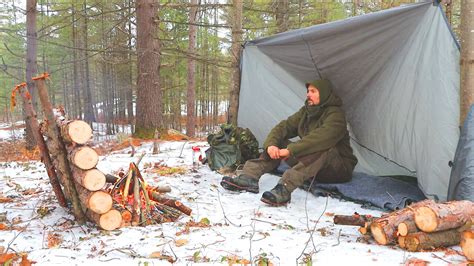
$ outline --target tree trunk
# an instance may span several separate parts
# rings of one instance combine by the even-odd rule
[[[34,109],[31,101],[31,97],[27,95],[25,88],[21,88],[20,92],[23,98],[25,110],[27,117],[26,116],[27,123],[31,124],[32,131],[39,148],[42,160],[45,166],[51,184],[54,192],[59,204],[63,207],[67,207],[67,203],[60,184],[59,179],[57,175],[53,164],[50,157],[49,152],[43,137],[40,131],[40,127],[37,119],[37,115]]]
[[[197,27],[195,24],[196,23],[197,9],[198,0],[191,0],[192,7],[190,8],[189,17],[189,34],[188,53],[190,57],[188,58],[187,71],[187,113],[186,134],[191,137],[194,137],[195,133],[196,122],[195,107],[196,98],[195,75],[195,61],[193,57],[195,56],[196,37]]]
[[[288,12],[289,6],[289,1],[287,0],[277,0],[276,3],[275,16],[277,27],[278,33],[284,32],[288,31],[289,25],[289,16]]]
[[[414,216],[417,227],[424,232],[435,232],[460,227],[474,219],[474,202],[465,200],[463,201],[453,201],[444,203],[421,207],[415,210],[415,216]]]
[[[159,75],[160,65],[160,44],[156,34],[158,29],[157,14],[159,2],[151,0],[136,0],[137,28],[137,54],[138,58],[137,63],[138,67],[137,88],[137,104],[135,136],[141,138],[153,138],[155,130],[162,127],[162,99]]]
[[[386,245],[395,243],[398,226],[401,223],[408,220],[413,219],[414,213],[413,209],[426,205],[435,203],[430,200],[426,200],[416,203],[415,203],[406,208],[385,215],[380,218],[373,221],[370,228],[374,238],[378,243],[382,245]]]
[[[474,20],[473,16],[474,10],[474,1],[468,0],[462,0],[461,5],[461,58],[460,62],[461,68],[461,93],[460,97],[461,101],[461,109],[460,124],[462,125],[471,105],[474,103]]]
[[[464,254],[469,261],[474,261],[474,230],[472,229],[471,229],[461,233],[461,241],[460,245]]]
[[[402,244],[404,249],[414,252],[424,250],[433,249],[441,247],[446,247],[460,244],[460,233],[455,229],[448,230],[439,232],[431,233],[420,232],[409,234],[403,237],[403,242]]]
[[[82,116],[81,97],[79,81],[79,70],[78,47],[78,40],[76,23],[77,25],[76,16],[75,6],[73,3],[72,12],[72,42],[74,48],[72,52],[73,60],[73,89],[74,95],[73,102],[74,110],[73,114],[74,118],[79,118],[81,120]]]
[[[230,104],[228,114],[228,122],[237,126],[239,102],[240,86],[240,62],[242,39],[242,11],[243,5],[242,0],[234,0],[233,3],[232,31],[232,45],[231,50],[232,72],[230,94]]]
[[[32,98],[33,109],[36,105],[36,93],[35,84],[31,78],[37,73],[37,41],[36,18],[36,8],[37,0],[27,0],[26,3],[27,44],[26,67],[26,78],[28,90]],[[26,128],[26,148],[29,150],[33,150],[36,144],[33,131],[31,127],[31,123],[27,123],[25,116]]]
[[[39,96],[47,122],[48,126],[48,132],[53,139],[54,146],[57,150],[57,159],[61,169],[59,169],[64,176],[64,185],[66,192],[70,199],[72,203],[73,212],[75,217],[79,224],[85,224],[84,215],[81,208],[76,189],[73,182],[73,178],[72,174],[67,157],[67,154],[64,143],[62,141],[53,111],[51,104],[49,100],[48,94],[44,79],[37,79],[35,82],[38,89]]]
[[[82,32],[84,40],[84,59],[85,77],[84,84],[85,82],[84,91],[85,96],[84,101],[84,120],[89,123],[96,122],[93,108],[93,103],[91,90],[90,83],[89,78],[90,80],[88,53],[88,29],[87,6],[87,0],[84,0],[83,7],[83,32]]]

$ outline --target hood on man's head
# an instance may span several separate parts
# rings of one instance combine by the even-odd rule
[[[319,79],[317,80],[316,80],[308,82],[305,84],[306,88],[308,88],[310,84],[311,85],[315,86],[318,89],[320,97],[320,104],[321,104],[325,103],[328,99],[333,89],[333,87],[330,81],[326,79]]]

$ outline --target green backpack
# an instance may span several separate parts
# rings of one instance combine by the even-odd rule
[[[258,142],[252,132],[247,128],[236,127],[231,124],[222,124],[219,132],[215,134],[210,134],[207,138],[208,143],[210,144],[210,148],[206,151],[206,155],[209,166],[212,170],[218,170],[224,167],[228,167],[235,169],[241,164],[250,159],[258,158],[259,154],[258,146]]]

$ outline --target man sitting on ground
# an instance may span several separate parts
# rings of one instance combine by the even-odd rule
[[[346,123],[345,114],[342,108],[342,101],[332,90],[332,86],[329,80],[323,79],[306,83],[307,97],[305,104],[300,110],[275,126],[269,134],[264,144],[264,151],[260,158],[247,161],[244,166],[242,175],[232,178],[225,175],[220,183],[224,188],[233,191],[246,191],[254,193],[260,192],[258,183],[261,176],[276,169],[279,165],[281,160],[285,160],[291,168],[285,171],[278,183],[272,190],[264,192],[261,198],[262,201],[273,206],[279,206],[284,205],[290,201],[292,192],[306,181],[315,178],[313,182],[330,183],[346,182],[351,180],[353,170],[357,161],[350,146],[349,135]],[[300,140],[290,143],[290,139],[298,136]]]

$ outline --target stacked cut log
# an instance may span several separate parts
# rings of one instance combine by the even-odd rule
[[[138,169],[137,164],[131,163],[128,174],[117,177],[110,175],[106,175],[96,168],[99,157],[95,150],[87,145],[92,136],[92,129],[86,122],[79,120],[66,120],[64,110],[54,109],[50,101],[45,83],[48,74],[46,73],[38,77],[33,78],[38,89],[38,93],[45,119],[43,123],[38,123],[36,113],[31,102],[31,97],[26,89],[26,82],[16,86],[12,93],[12,97],[19,92],[23,98],[25,111],[40,149],[42,160],[45,165],[55,194],[61,206],[67,207],[69,202],[76,221],[80,224],[84,224],[86,218],[106,230],[112,230],[125,225],[144,225],[176,220],[182,213],[190,216],[191,210],[176,199],[165,198],[162,193],[171,191],[169,187],[148,187]]]
[[[363,215],[355,214],[351,216],[336,215],[334,219],[335,224],[354,225],[362,226],[359,231],[364,234],[369,231],[377,243],[384,245],[398,244],[402,248],[413,252],[457,245],[461,245],[464,254],[470,261],[474,260],[474,232],[473,228],[474,216],[474,203],[471,201],[454,201],[442,203],[436,203],[430,200],[426,200],[411,205],[403,209],[386,214],[379,218],[367,217]],[[351,219],[341,219],[340,217],[353,218]],[[369,224],[370,230],[366,230]]]
[[[92,129],[86,122],[79,120],[66,120],[61,116],[56,116],[56,124],[58,125],[62,140],[64,142],[74,184],[83,212],[89,221],[93,222],[105,230],[113,230],[121,226],[122,222],[122,218],[121,214],[117,209],[113,208],[113,201],[111,195],[104,190],[106,182],[105,174],[96,168],[99,157],[95,150],[85,144],[92,138]],[[58,171],[63,172],[55,159],[53,160]],[[47,143],[51,142],[54,140],[45,132],[48,139]]]

